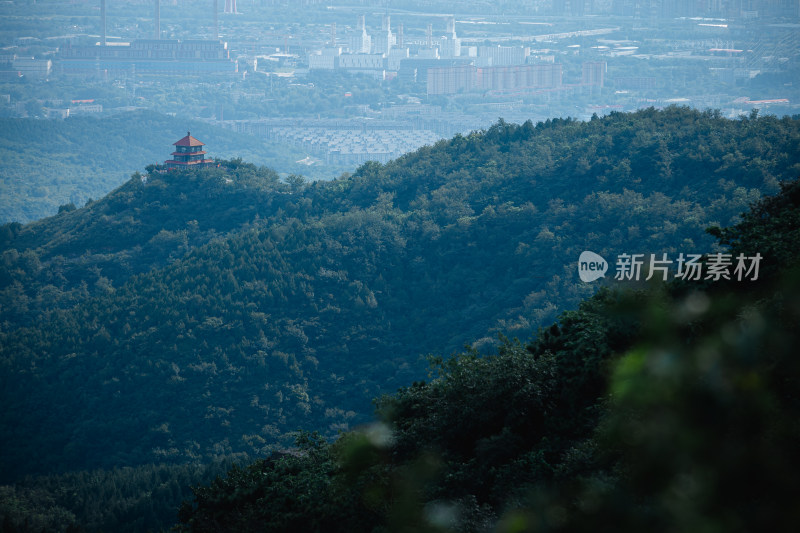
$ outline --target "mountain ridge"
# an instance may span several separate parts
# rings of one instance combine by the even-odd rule
[[[706,226],[729,223],[753,201],[798,171],[798,120],[751,116],[734,121],[682,108],[614,115],[585,122],[562,120],[516,126],[500,122],[492,128],[425,147],[385,165],[368,162],[350,176],[325,183],[281,183],[273,171],[236,161],[223,161],[220,168],[187,173],[148,173],[146,185],[137,174],[115,193],[86,207],[27,226],[0,227],[3,263],[0,294],[3,310],[0,344],[5,410],[0,425],[9,437],[2,470],[10,477],[37,472],[263,453],[288,443],[294,429],[320,429],[328,436],[370,419],[369,400],[426,375],[420,353],[452,353],[468,343],[483,351],[494,346],[496,334],[526,337],[595,290],[577,281],[574,261],[587,248],[609,258],[621,252],[714,252]],[[114,252],[101,245],[130,226],[138,230]],[[75,223],[73,233],[60,234],[61,222]],[[30,446],[40,451],[35,465],[28,456]],[[49,245],[61,236],[60,249]]]
[[[178,118],[151,111],[138,110],[100,117],[85,116],[69,117],[63,120],[45,120],[0,118],[0,224],[8,221],[31,222],[57,213],[59,206],[82,205],[91,199],[100,198],[124,182],[133,170],[164,161],[175,148],[171,145],[190,129],[206,146],[210,157],[224,159],[241,158],[260,164],[268,163],[282,174],[301,173],[318,178],[331,178],[345,169],[319,163],[311,167],[296,162],[306,156],[303,150],[236,132],[199,120]]]

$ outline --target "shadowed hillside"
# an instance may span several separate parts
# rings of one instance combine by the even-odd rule
[[[769,117],[726,120],[715,114],[675,108],[609,116],[584,123],[564,120],[516,126],[500,122],[488,130],[438,143],[384,165],[369,162],[348,178],[308,185],[296,177],[282,184],[271,170],[231,160],[201,171],[138,174],[100,201],[29,225],[10,224],[0,228],[2,248],[0,350],[4,481],[35,473],[260,454],[291,442],[296,429],[320,430],[327,437],[371,418],[370,399],[426,376],[422,353],[448,354],[470,343],[479,351],[493,351],[498,333],[525,338],[589,295],[597,288],[578,281],[575,265],[581,250],[592,250],[608,258],[623,253],[708,253],[718,249],[704,228],[714,224],[728,226],[762,193],[776,193],[778,181],[796,176],[800,164],[798,120]]]

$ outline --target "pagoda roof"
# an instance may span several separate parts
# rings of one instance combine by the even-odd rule
[[[212,159],[205,159],[201,160],[189,161],[166,160],[164,165],[176,165],[189,166],[193,165],[213,163],[215,161]]]
[[[202,146],[205,144],[190,135],[190,132],[187,131],[187,135],[183,138],[173,144],[176,146]]]
[[[193,152],[174,152],[169,155],[178,156],[190,156],[203,155],[208,153],[205,151],[197,151]]]

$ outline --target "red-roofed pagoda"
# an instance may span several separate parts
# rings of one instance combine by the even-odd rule
[[[174,143],[176,147],[176,151],[172,153],[173,159],[165,161],[165,164],[168,169],[177,168],[189,168],[209,166],[213,164],[213,160],[204,158],[207,152],[201,149],[205,144],[190,135],[189,131],[185,137]]]

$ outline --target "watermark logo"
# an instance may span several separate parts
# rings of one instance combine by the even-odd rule
[[[621,281],[637,281],[641,279],[649,280],[655,277],[665,281],[670,277],[690,281],[709,280],[713,281],[728,280],[744,281],[742,280],[756,281],[759,276],[759,269],[762,258],[760,253],[750,256],[720,253],[708,254],[703,262],[703,256],[699,254],[688,254],[680,253],[674,260],[666,254],[630,254],[624,253],[617,256],[614,279]],[[583,251],[579,257],[578,268],[580,279],[588,283],[603,277],[608,269],[608,264],[601,256],[589,251]]]
[[[580,254],[578,265],[578,271],[581,280],[585,282],[592,282],[604,276],[608,269],[608,264],[602,256],[590,251],[585,251]]]

